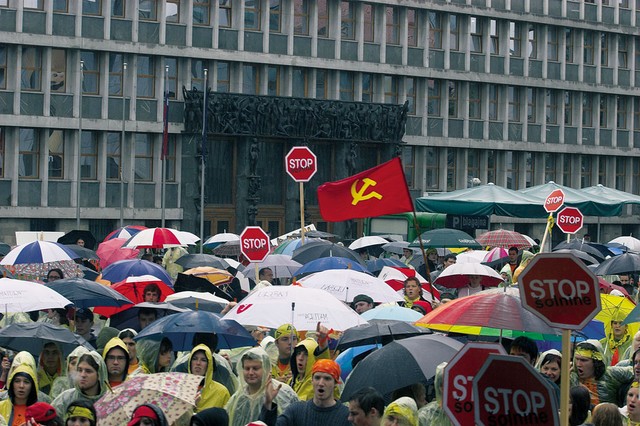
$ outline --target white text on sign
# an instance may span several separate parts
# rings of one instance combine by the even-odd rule
[[[265,239],[243,239],[242,243],[245,250],[256,250],[265,248],[269,242],[269,240]]]
[[[290,158],[288,161],[289,165],[289,169],[294,170],[303,170],[312,169],[314,166],[314,160],[310,158],[306,158],[300,159]]]
[[[454,405],[454,411],[458,413],[463,412],[472,412],[474,408],[473,399],[470,388],[473,380],[473,376],[456,375],[453,380],[454,391],[452,393],[453,397],[456,401]],[[468,397],[469,401],[465,401]]]

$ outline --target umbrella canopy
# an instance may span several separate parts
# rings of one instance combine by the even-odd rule
[[[40,284],[32,282],[8,278],[0,278],[0,313],[9,312],[13,313],[22,312],[28,312],[48,309],[63,308],[72,304],[72,302],[55,291]]]
[[[480,263],[484,261],[484,259],[489,252],[485,250],[469,250],[461,253],[456,256],[456,263],[460,264],[469,263]]]
[[[117,386],[111,391],[104,394],[94,405],[101,426],[122,426],[129,422],[134,411],[139,405],[147,403],[153,404],[160,408],[165,415],[169,424],[174,424],[181,416],[194,410],[196,401],[200,394],[199,389],[202,377],[184,373],[173,372],[167,373],[145,374],[127,378],[127,386]]]
[[[110,326],[121,330],[127,328],[132,328],[140,332],[140,325],[138,319],[138,312],[142,309],[152,309],[156,311],[157,315],[157,319],[180,312],[185,312],[189,310],[180,308],[165,302],[159,303],[143,302],[137,304],[122,311],[114,314],[110,318]]]
[[[362,260],[358,253],[352,250],[337,244],[324,242],[315,242],[315,241],[306,244],[294,250],[292,259],[302,264],[305,264],[316,259],[326,257],[342,257],[350,259],[362,264]]]
[[[167,228],[149,228],[140,231],[131,237],[123,246],[127,248],[167,248],[185,246],[196,243],[194,242],[200,239],[193,234],[183,231]]]
[[[347,348],[352,347],[370,344],[380,344],[385,345],[393,341],[415,336],[425,334],[425,328],[417,327],[405,321],[393,320],[370,320],[368,324],[361,325],[345,330],[340,338],[337,348],[342,351]]]
[[[367,271],[371,273],[376,275],[385,267],[396,267],[403,268],[407,266],[407,265],[397,259],[389,258],[379,258],[377,259],[365,260]]]
[[[184,271],[185,270],[198,267],[212,267],[220,269],[225,269],[229,267],[229,264],[223,259],[219,257],[213,255],[205,254],[188,254],[180,257],[175,263],[183,267]]]
[[[482,249],[482,246],[471,236],[465,232],[457,229],[442,228],[440,229],[436,229],[425,232],[420,236],[425,247],[438,247],[449,248],[453,247],[460,248]],[[415,239],[410,245],[410,247],[420,247],[419,239]]]
[[[172,341],[174,350],[181,351],[190,351],[193,347],[193,340],[196,333],[203,334],[212,334],[217,336],[217,349],[230,349],[238,347],[250,347],[256,345],[256,341],[246,329],[234,320],[222,319],[214,313],[203,311],[189,311],[163,317],[145,328],[135,339],[136,340],[147,337],[167,337]]]
[[[382,320],[395,320],[413,323],[424,316],[420,313],[408,308],[402,307],[395,305],[381,305],[361,314],[361,318],[368,321],[377,319]]]
[[[234,276],[226,270],[212,267],[197,267],[184,271],[183,274],[190,275],[204,279],[208,281],[214,285],[219,285],[228,283],[233,280]]]
[[[532,246],[527,239],[521,234],[517,232],[501,229],[487,232],[476,238],[476,241],[484,246],[505,248],[516,247],[519,249],[529,248]]]
[[[59,261],[71,261],[78,256],[72,250],[60,243],[44,241],[35,241],[30,243],[20,245],[12,250],[0,261],[0,265],[36,264],[41,264]]]
[[[134,304],[136,304],[144,302],[144,291],[145,287],[151,284],[155,284],[159,288],[160,292],[159,302],[165,301],[166,297],[174,293],[174,290],[168,286],[157,277],[150,275],[126,277],[126,279],[111,286],[111,290],[123,296]],[[94,312],[105,317],[110,317],[116,313],[121,312],[130,308],[130,304],[118,307],[100,307],[95,309]]]
[[[66,328],[47,323],[39,322],[32,322],[30,323],[18,323],[12,324],[0,330],[0,347],[6,348],[17,352],[22,351],[27,351],[35,357],[40,356],[46,344],[52,342],[56,343],[65,357],[79,346],[83,346],[90,350],[95,350],[85,339]]]
[[[596,265],[600,263],[600,261],[594,257],[583,251],[578,250],[574,249],[560,249],[552,251],[555,253],[566,253],[571,254],[580,259],[587,265]]]
[[[376,302],[383,302],[381,303],[402,301],[404,299],[381,279],[362,272],[347,269],[345,270],[327,270],[309,275],[299,280],[298,283],[304,287],[324,290],[330,293],[340,300],[349,303],[353,301],[354,297],[360,294],[365,294],[369,296]]]
[[[5,256],[11,251],[11,247],[9,244],[2,242],[0,242],[0,256]]]
[[[640,240],[634,237],[630,236],[622,236],[615,238],[608,243],[610,244],[614,243],[622,245],[626,247],[631,251],[636,252],[640,252]]]
[[[85,259],[96,260],[100,258],[95,251],[86,247],[80,246],[76,244],[66,244],[67,247],[77,255],[73,259]]]
[[[232,233],[223,232],[225,233],[220,233],[212,236],[205,241],[203,245],[207,248],[212,249],[224,243],[231,241],[239,241],[240,239],[239,235]]]
[[[86,230],[73,230],[58,238],[57,242],[61,244],[68,245],[77,245],[79,239],[80,240],[84,241],[84,245],[87,249],[94,250],[96,247],[96,238],[90,231]]]
[[[175,306],[186,309],[190,309],[196,311],[201,310],[210,312],[219,313],[228,305],[229,301],[210,293],[189,291],[182,291],[184,292],[175,293],[168,296],[165,301]]]
[[[584,216],[619,216],[622,210],[623,204],[614,199],[609,199],[601,197],[597,195],[585,193],[579,190],[569,187],[557,184],[552,181],[545,184],[530,187],[517,191],[536,200],[542,207],[546,199],[554,190],[560,189],[565,193],[564,202],[564,206],[577,207]]]
[[[150,261],[139,259],[131,259],[118,261],[110,265],[102,271],[102,278],[113,283],[123,281],[129,277],[136,276],[150,275],[156,277],[169,286],[172,287],[172,279],[163,267]]]
[[[213,284],[205,278],[201,278],[197,276],[179,273],[174,286],[174,290],[177,292],[191,291],[198,292],[210,293],[232,302],[233,298],[223,290],[224,285],[217,286]]]
[[[291,256],[283,254],[268,254],[264,261],[253,264],[251,268],[247,268],[242,272],[246,277],[255,276],[255,267],[259,270],[263,268],[270,268],[273,272],[275,278],[288,278],[293,276],[303,265],[298,262],[292,260]]]
[[[147,227],[138,225],[129,225],[117,229],[108,234],[103,241],[105,242],[115,238],[128,240],[134,235],[142,230],[147,229]]]
[[[276,328],[285,323],[292,323],[297,330],[316,330],[318,321],[328,328],[336,330],[343,330],[366,322],[353,310],[345,306],[342,302],[326,291],[312,288],[306,288],[297,286],[272,286],[263,288],[251,293],[230,311],[224,318],[233,319],[244,325],[262,326]]]
[[[404,249],[410,248],[409,247],[410,242],[402,241],[392,241],[394,242],[389,242],[385,244],[381,247],[384,251],[400,255],[404,255]]]
[[[100,243],[96,252],[96,253],[100,259],[100,265],[103,269],[117,261],[124,260],[136,259],[140,251],[137,249],[126,248],[122,247],[127,240],[120,238],[113,238]]]
[[[341,397],[341,401],[348,401],[353,394],[364,387],[372,386],[383,395],[387,395],[398,389],[429,379],[435,375],[436,367],[442,362],[448,361],[464,346],[461,342],[448,337],[434,334],[418,336],[392,342],[382,348],[375,351],[362,360],[354,369],[345,384]]]
[[[599,275],[614,275],[624,273],[630,273],[640,271],[640,255],[633,253],[625,253],[605,260],[594,270],[594,274]]]
[[[416,322],[416,325],[423,326],[436,330],[447,332],[455,326],[489,327],[495,329],[534,332],[552,335],[559,334],[554,328],[550,327],[542,320],[522,307],[518,288],[499,288],[483,291],[473,295],[456,299],[435,309]],[[481,334],[479,328],[477,332],[468,334]]]
[[[403,295],[404,281],[410,277],[416,277],[420,283],[423,290],[423,298],[430,302],[433,300],[433,296],[439,300],[440,296],[440,292],[429,284],[427,280],[414,269],[406,267],[402,268],[398,267],[384,267],[379,273],[378,277],[385,281],[393,289]]]
[[[370,247],[379,246],[383,245],[388,243],[389,241],[381,237],[377,236],[365,236],[359,238],[354,241],[349,245],[349,249],[354,250],[358,250]]]
[[[86,308],[100,306],[114,306],[118,307],[132,304],[133,302],[114,289],[86,279],[80,278],[72,278],[68,279],[61,279],[45,284],[45,286],[55,291],[72,302],[76,308]]]
[[[481,280],[479,284],[483,286],[496,286],[503,282],[502,276],[492,268],[478,263],[464,263],[460,264],[456,263],[443,270],[434,282],[434,284],[441,285],[450,288],[460,288],[466,286],[469,282],[470,276],[482,276]]]
[[[630,298],[630,300],[634,300],[629,295],[627,291],[624,287],[610,283],[603,278],[602,277],[598,277],[599,288],[602,293],[609,294],[614,290],[616,290],[623,294],[626,297]]]
[[[604,260],[608,256],[612,256],[613,254],[608,247],[599,244],[583,242],[581,239],[573,239],[568,242],[564,241],[560,243],[553,248],[553,251],[564,249],[573,249],[584,252],[594,257],[600,261]]]
[[[483,262],[493,262],[498,260],[503,259],[508,257],[508,251],[505,249],[500,247],[496,247],[487,252],[487,253],[482,261]]]
[[[599,198],[603,198],[616,201],[623,204],[640,204],[640,196],[612,188],[606,187],[601,184],[597,184],[597,185],[581,189],[580,191],[584,193],[597,196]]]
[[[342,380],[346,382],[346,380],[353,369],[353,360],[357,357],[363,357],[377,349],[381,348],[383,345],[378,344],[376,345],[366,345],[348,348],[343,351],[342,350],[335,360],[340,367]]]
[[[353,260],[353,259],[341,257],[323,257],[311,261],[302,266],[296,271],[295,276],[299,278],[315,273],[330,270],[351,270],[364,273],[369,273],[366,267],[360,263]]]
[[[274,250],[274,254],[285,254],[291,256],[293,255],[294,250],[303,245],[301,238],[291,238],[293,239],[288,239],[281,242]],[[305,239],[305,244],[317,240],[311,239]]]
[[[213,253],[218,256],[239,256],[241,253],[239,240],[237,241],[230,241],[223,243],[219,245],[213,249]]]

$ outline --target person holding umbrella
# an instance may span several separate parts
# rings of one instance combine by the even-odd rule
[[[8,381],[8,394],[9,398],[0,403],[0,414],[6,421],[9,426],[19,426],[25,423],[27,419],[26,414],[27,407],[37,402],[37,377],[35,371],[26,364],[22,364],[15,369],[10,375]]]
[[[77,379],[74,383],[74,387],[63,392],[53,400],[52,405],[56,408],[57,412],[66,412],[71,403],[78,400],[83,400],[92,403],[98,400],[109,389],[107,368],[101,356],[96,351],[90,351],[86,354],[82,355],[79,359],[77,367]]]
[[[201,411],[208,408],[216,407],[220,408],[224,407],[230,397],[229,392],[225,386],[214,380],[214,371],[216,366],[211,351],[207,345],[200,344],[195,347],[191,351],[188,363],[188,373],[204,377],[204,384],[201,388],[201,396],[196,405],[196,411]]]

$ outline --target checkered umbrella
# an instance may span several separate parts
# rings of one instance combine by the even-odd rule
[[[483,246],[507,248],[516,247],[519,249],[530,248],[531,244],[523,235],[517,232],[500,229],[494,231],[490,231],[476,238],[476,241]]]

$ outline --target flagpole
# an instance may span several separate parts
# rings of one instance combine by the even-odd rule
[[[430,274],[431,276],[430,266],[429,268],[428,260],[421,235],[421,231],[420,230],[416,212],[414,207],[412,210],[414,223],[414,227],[417,233],[420,247],[422,253],[423,259],[425,265],[427,277],[425,277],[429,283],[430,287],[430,292],[432,297],[432,301],[435,301],[436,299],[434,292],[434,285],[431,281]]]
[[[80,80],[79,115],[78,125],[79,125],[77,154],[78,152],[77,181],[76,204],[76,229],[80,229],[80,211],[81,189],[81,170],[82,164],[81,160],[82,136],[83,90],[83,73],[84,63],[81,59],[80,64]]]
[[[204,229],[204,208],[205,166],[206,147],[207,137],[207,103],[208,81],[208,69],[204,69],[204,90],[203,97],[202,120],[201,158],[201,171],[200,194],[200,236],[201,240],[200,249],[200,253],[203,254],[203,244],[205,240]]]
[[[121,144],[120,151],[121,155],[119,164],[120,180],[120,228],[124,227],[124,169],[123,165],[124,157],[125,131],[126,106],[125,89],[127,63],[123,61],[123,69],[122,92],[122,117],[121,140]]]
[[[164,89],[163,110],[163,136],[162,152],[161,156],[162,160],[161,194],[161,227],[165,228],[165,216],[166,194],[166,172],[168,133],[168,102],[169,98],[168,85],[168,79],[169,67],[167,64],[165,67]]]

